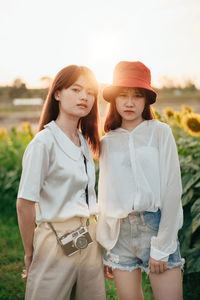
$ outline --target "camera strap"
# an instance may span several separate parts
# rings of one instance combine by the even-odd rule
[[[88,183],[85,190],[86,200],[87,205],[89,205],[88,196]],[[86,174],[88,174],[87,169],[87,165],[86,158],[83,154],[85,167]]]
[[[47,222],[50,227],[55,234],[57,240],[59,244],[61,244],[60,239],[54,227],[51,222]]]

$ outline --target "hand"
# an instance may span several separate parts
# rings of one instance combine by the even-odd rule
[[[151,273],[155,273],[157,274],[162,273],[167,270],[167,262],[161,261],[156,260],[150,257],[148,265]]]
[[[113,272],[111,268],[107,266],[104,266],[104,277],[109,279],[113,280],[114,278]]]
[[[25,255],[24,258],[25,265],[26,269],[24,271],[23,269],[22,278],[25,279],[29,276],[28,275],[29,269],[32,262],[32,255]]]

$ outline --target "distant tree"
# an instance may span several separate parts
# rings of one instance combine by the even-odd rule
[[[161,76],[160,82],[163,90],[164,89],[172,89],[176,88],[176,85],[173,79],[172,79],[167,76],[163,76],[162,78]]]
[[[186,79],[184,83],[184,88],[185,90],[193,92],[197,90],[197,88],[194,82],[190,79]]]
[[[28,96],[27,93],[28,91],[26,85],[21,79],[22,78],[16,78],[13,82],[13,83],[10,90],[9,95],[11,99],[18,98],[23,98]]]
[[[197,88],[193,80],[188,78],[180,80],[170,78],[167,76],[162,76],[160,80],[161,85],[161,89],[165,91],[165,90],[170,91],[179,90],[183,90],[192,92],[197,91]]]
[[[52,78],[49,76],[43,76],[41,77],[40,78],[41,83],[42,81],[43,88],[49,88],[52,82]]]

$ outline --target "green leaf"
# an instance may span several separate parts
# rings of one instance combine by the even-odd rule
[[[192,236],[192,220],[191,216],[190,207],[185,206],[184,211],[184,219],[183,226],[179,232],[179,238],[181,246],[181,253],[185,256],[190,248]]]
[[[200,180],[195,186],[195,188],[199,188],[200,186]]]
[[[199,256],[200,251],[200,247],[196,247],[188,251],[186,259],[186,271],[185,273],[187,274],[196,272],[200,272],[200,254]]]
[[[192,233],[194,233],[200,226],[200,198],[198,198],[194,203],[191,208],[192,222]]]
[[[198,174],[193,175],[190,179],[186,184],[184,187],[183,192],[184,195],[200,178],[200,173],[196,173]]]
[[[187,173],[183,175],[183,171],[182,173],[182,183],[183,187],[185,187],[187,183],[187,182],[191,179],[192,175],[193,174]]]
[[[191,201],[194,194],[194,190],[192,189],[191,189],[185,194],[184,195],[182,198],[182,205],[185,206],[186,205]]]

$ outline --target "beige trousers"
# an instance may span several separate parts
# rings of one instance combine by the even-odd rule
[[[101,254],[101,249],[95,238],[96,226],[95,220],[87,227],[94,242],[84,249],[69,257],[64,254],[56,239],[55,235],[47,223],[42,223],[37,226],[34,236],[33,247],[34,245],[33,260],[29,272],[27,282],[25,299],[28,300],[82,300],[106,300],[103,269]],[[54,226],[59,236],[60,236],[67,232],[72,232],[82,225],[86,225],[86,218],[75,217],[63,223],[53,223]]]

